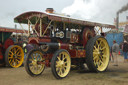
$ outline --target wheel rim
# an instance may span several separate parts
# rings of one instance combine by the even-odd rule
[[[42,57],[43,55],[40,51],[36,51],[32,53],[29,57],[28,63],[30,71],[34,74],[39,74],[44,70],[45,66],[45,58]],[[40,61],[41,63],[39,63]],[[44,63],[42,63],[42,62],[43,62]]]
[[[98,38],[95,43],[94,45],[93,52],[93,58],[94,64],[97,68],[97,70],[102,71],[103,71],[107,68],[109,61],[109,47],[107,41],[103,38]]]
[[[19,46],[13,46],[9,51],[8,55],[8,59],[9,63],[12,67],[16,68],[22,65],[24,58],[24,53],[21,47]]]
[[[57,74],[61,77],[64,77],[69,73],[71,65],[71,62],[69,54],[66,52],[62,52],[58,54],[60,55],[57,56],[56,64],[55,68],[56,66],[56,70]]]

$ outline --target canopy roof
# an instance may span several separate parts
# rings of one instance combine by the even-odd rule
[[[24,32],[28,33],[28,31],[26,30],[21,30],[12,28],[2,27],[0,25],[0,32],[9,32],[13,33],[11,32],[20,33],[24,33]]]
[[[114,25],[104,24],[94,22],[86,21],[75,19],[68,17],[55,14],[52,14],[40,12],[30,11],[31,12],[27,12],[20,15],[14,18],[14,22],[19,23],[29,24],[28,23],[28,19],[31,19],[31,22],[34,23],[35,23],[35,18],[40,17],[38,18],[42,18],[47,17],[49,20],[61,22],[71,23],[83,25],[88,26],[98,26],[103,27],[110,28],[114,29],[116,27]]]

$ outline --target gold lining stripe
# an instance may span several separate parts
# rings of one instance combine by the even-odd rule
[[[61,49],[61,45],[62,44],[58,43],[59,49]]]

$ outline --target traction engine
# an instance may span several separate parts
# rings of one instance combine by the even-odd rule
[[[109,46],[105,38],[104,37],[99,35],[97,36],[94,29],[96,25],[97,26],[103,27],[114,28],[114,26],[112,25],[103,24],[86,21],[79,20],[73,19],[69,17],[57,15],[53,13],[52,14],[40,12],[27,12],[18,16],[13,20],[17,23],[19,23],[28,24],[28,28],[29,32],[28,31],[29,40],[29,44],[30,44],[34,45],[34,49],[28,52],[27,57],[25,63],[25,68],[28,74],[32,76],[37,76],[41,74],[44,70],[45,66],[50,67],[51,67],[53,75],[58,79],[61,79],[66,77],[70,71],[71,65],[75,65],[79,67],[82,67],[86,63],[90,71],[95,72],[102,72],[106,70],[109,62]]]

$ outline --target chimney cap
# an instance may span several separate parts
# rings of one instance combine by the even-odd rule
[[[52,8],[47,8],[46,11],[48,13],[53,13],[54,11],[54,9]]]

